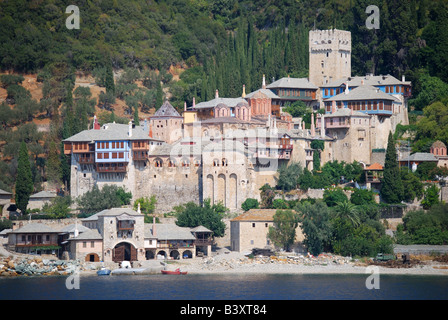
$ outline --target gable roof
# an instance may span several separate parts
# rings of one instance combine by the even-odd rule
[[[419,152],[412,154],[405,158],[398,160],[402,162],[411,161],[419,161],[423,162],[427,161],[432,162],[430,161],[437,162],[438,162],[438,160],[433,154],[429,153],[424,153]]]
[[[318,87],[316,86],[306,78],[296,78],[284,77],[266,86],[266,88],[270,89],[279,88],[294,88],[313,89],[318,89]]]
[[[132,140],[142,140],[163,141],[149,137],[149,130],[147,125],[146,129],[143,125],[132,127],[132,136],[129,136],[129,124],[108,123],[104,125],[100,129],[94,130],[96,129],[85,130],[78,133],[64,140],[66,142],[85,142],[106,141],[110,141],[117,140],[121,141]]]
[[[86,221],[95,221],[101,216],[115,216],[117,217],[122,215],[137,216],[143,216],[143,214],[139,213],[136,211],[132,209],[128,208],[113,208],[109,209],[106,209],[100,212],[88,217],[81,220],[81,221],[85,222]]]
[[[213,108],[219,105],[219,104],[223,104],[226,106],[230,107],[234,107],[240,104],[248,105],[248,103],[245,99],[241,98],[219,98],[219,97],[208,101],[202,102],[201,102],[195,105],[195,109],[202,109]]]
[[[155,224],[155,234],[154,236],[153,224],[145,224],[145,238],[156,238],[159,240],[194,240],[196,239],[192,233],[190,228],[184,227],[180,227],[175,224]]]
[[[263,97],[263,95],[271,99],[280,99],[280,97],[275,94],[275,93],[268,89],[259,89],[257,90],[252,92],[248,94],[243,98],[247,99],[254,98]]]
[[[273,221],[273,217],[278,209],[251,209],[246,212],[231,220],[232,221],[250,222],[255,221],[264,221],[269,222]]]
[[[390,94],[384,92],[373,86],[369,85],[362,85],[350,90],[348,93],[343,92],[332,97],[323,100],[326,101],[338,101],[361,100],[371,100],[375,99],[382,100],[390,100],[394,102],[401,103],[399,99]]]
[[[170,117],[177,117],[181,118],[181,116],[174,107],[170,104],[168,100],[165,100],[165,101],[162,105],[155,113],[151,118]]]
[[[324,84],[320,87],[337,87],[341,86],[345,83],[347,83],[348,87],[354,87],[361,86],[363,82],[366,85],[374,86],[393,85],[398,85],[403,84],[408,85],[411,83],[406,81],[401,81],[391,75],[376,75],[378,76],[370,75],[365,75],[367,76],[346,77],[338,79],[326,84]]]
[[[31,200],[33,198],[55,198],[57,195],[55,193],[47,191],[42,191],[40,192],[39,192],[30,196]]]
[[[12,231],[9,233],[59,233],[59,230],[56,230],[44,224],[40,223],[29,223],[18,229]]]
[[[81,233],[76,237],[74,237],[67,240],[73,241],[82,240],[99,240],[103,239],[103,238],[97,229],[89,229],[86,231]]]
[[[383,166],[381,164],[377,163],[374,163],[364,169],[365,170],[383,170]]]

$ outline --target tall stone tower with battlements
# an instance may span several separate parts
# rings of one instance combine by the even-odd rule
[[[319,87],[325,84],[342,78],[351,76],[351,33],[348,31],[334,29],[330,30],[309,30],[309,81]]]

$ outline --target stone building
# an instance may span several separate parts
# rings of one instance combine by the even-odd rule
[[[274,216],[278,209],[250,209],[250,210],[231,220],[230,233],[231,250],[241,252],[250,252],[254,248],[273,248],[274,246],[272,242],[268,237],[269,228],[274,226]],[[304,237],[299,226],[296,230],[296,241],[298,242],[303,241]]]
[[[309,30],[309,81],[319,87],[340,78],[351,76],[351,33],[348,31],[334,29],[330,30]]]

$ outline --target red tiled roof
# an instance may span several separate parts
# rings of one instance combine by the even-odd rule
[[[383,166],[378,163],[375,163],[371,165],[364,170],[383,170]]]

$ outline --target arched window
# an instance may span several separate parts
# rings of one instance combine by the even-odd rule
[[[168,167],[171,168],[176,167],[176,163],[175,163],[174,159],[169,159],[168,163]]]
[[[163,161],[161,159],[157,159],[155,160],[154,161],[154,166],[157,167],[163,167]]]
[[[228,165],[228,162],[226,158],[223,158],[221,162],[223,167]]]
[[[190,160],[186,158],[185,157],[182,161],[182,167],[190,167]]]
[[[213,167],[219,167],[219,160],[218,159],[214,159],[213,162]]]

